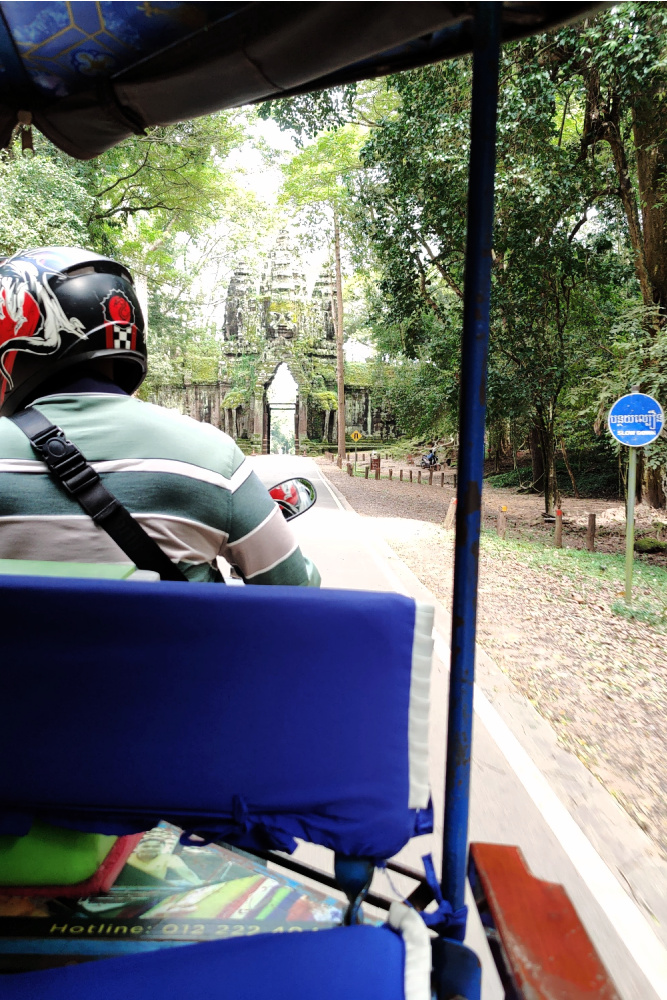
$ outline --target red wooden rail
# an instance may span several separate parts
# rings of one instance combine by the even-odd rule
[[[499,937],[504,963],[517,995],[525,1000],[619,1000],[619,996],[563,887],[534,877],[529,870],[519,849],[511,846],[476,843],[470,845],[470,861],[474,872],[472,880],[483,893],[482,909],[485,903]]]

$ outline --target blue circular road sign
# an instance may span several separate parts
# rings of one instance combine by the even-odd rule
[[[608,424],[610,432],[621,444],[631,447],[639,447],[652,443],[661,433],[664,423],[664,414],[661,405],[652,397],[643,393],[635,393],[624,395],[614,403],[609,413]]]

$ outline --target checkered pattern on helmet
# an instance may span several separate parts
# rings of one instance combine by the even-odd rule
[[[132,347],[132,329],[131,325],[126,327],[114,327],[114,348],[130,350]]]

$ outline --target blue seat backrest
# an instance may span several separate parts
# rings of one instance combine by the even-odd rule
[[[189,830],[219,835],[240,845],[291,849],[294,835],[349,855],[389,858],[415,833],[429,828],[426,735],[431,626],[429,612],[401,595],[310,589],[143,583],[0,577],[0,603],[3,612],[0,803],[4,832],[24,833],[32,816],[82,829],[121,833],[150,827],[157,818],[168,819]]]
[[[407,929],[401,928],[397,934],[388,927],[359,926],[299,934],[266,934],[220,942],[197,943],[149,953],[42,971],[0,977],[0,997],[4,1000],[145,1000],[182,1000],[185,996],[241,1000],[391,1000],[429,1000],[430,947],[425,926]]]

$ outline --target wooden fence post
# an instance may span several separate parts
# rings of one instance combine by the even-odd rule
[[[556,512],[555,533],[555,548],[562,548],[562,510],[557,508]]]
[[[431,468],[429,471],[429,485],[431,486],[433,483],[433,471]]]
[[[380,478],[380,469],[376,467],[375,472],[375,480],[379,480]]]
[[[451,498],[443,526],[445,530],[450,530],[454,527],[455,523],[457,500],[456,498]]]
[[[500,538],[505,539],[507,522],[507,508],[504,504],[499,511],[497,522],[497,533]]]
[[[413,471],[411,468],[409,471],[409,480],[411,484],[413,481]]]
[[[444,472],[441,473],[440,482],[440,486],[443,487],[444,487]]]
[[[596,520],[596,513],[588,513],[588,522],[586,540],[586,544],[587,550],[592,552],[595,551]]]
[[[403,482],[403,470],[402,467],[399,471],[399,481]]]
[[[422,474],[421,470],[418,470],[417,477],[417,483],[420,484],[421,484],[422,480]]]
[[[364,478],[367,479],[368,479],[369,467],[367,466],[365,466],[364,471]]]
[[[392,480],[393,478],[393,470],[391,467],[389,470],[389,480]]]
[[[352,465],[349,461],[347,464],[347,473],[349,476],[353,476],[353,467]]]

